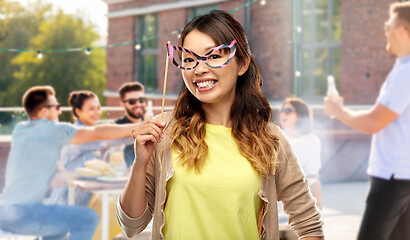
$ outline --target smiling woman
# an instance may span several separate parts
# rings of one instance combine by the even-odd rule
[[[167,45],[168,52],[175,66],[181,69],[184,85],[178,97],[173,113],[164,114],[165,121],[151,119],[133,129],[135,155],[136,155],[129,181],[117,205],[117,217],[124,232],[130,237],[145,229],[154,214],[152,233],[152,239],[184,240],[193,239],[278,239],[278,217],[276,202],[281,199],[291,216],[291,223],[298,235],[305,239],[322,239],[323,234],[320,214],[310,193],[302,171],[286,139],[276,125],[270,122],[271,108],[261,89],[262,83],[259,68],[251,53],[245,33],[239,22],[226,12],[217,10],[195,18],[187,24],[181,34],[178,46]],[[186,222],[190,222],[190,228],[186,227]]]
[[[67,204],[68,194],[68,186],[61,186],[61,181],[65,179],[66,170],[71,171],[75,171],[79,173],[86,170],[90,173],[89,169],[83,167],[89,165],[91,161],[98,162],[96,159],[101,158],[101,152],[104,152],[110,146],[114,146],[122,144],[123,140],[114,140],[110,141],[95,141],[83,144],[69,144],[64,146],[62,150],[59,163],[64,167],[64,170],[59,171],[54,177],[51,185],[53,186],[49,200],[49,204]],[[75,125],[79,127],[92,127],[97,125],[102,113],[101,106],[97,95],[90,91],[83,90],[83,91],[72,91],[68,100],[69,105],[72,107],[72,114],[75,120],[74,126]],[[88,192],[77,189],[75,195],[75,201],[77,205],[88,206],[96,210],[96,212],[100,214],[101,204],[101,198]],[[111,224],[109,235],[112,238],[120,233],[121,231],[117,224]],[[99,230],[101,223],[101,221],[92,239],[101,239]],[[115,200],[111,199],[110,209],[114,212]]]
[[[302,168],[306,174],[311,191],[317,202],[318,207],[322,209],[321,200],[321,185],[319,179],[319,172],[321,165],[321,143],[319,137],[312,132],[312,116],[310,108],[305,101],[299,98],[287,98],[283,103],[279,114],[280,126],[288,137],[290,142],[295,150]]]
[[[71,93],[68,101],[70,106],[72,107],[72,112],[74,117],[78,119],[83,125],[89,126],[93,126],[97,124],[102,114],[101,105],[97,96],[95,93],[88,91],[76,91]]]

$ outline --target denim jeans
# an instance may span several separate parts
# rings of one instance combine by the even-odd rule
[[[410,180],[399,180],[392,178],[389,180],[371,177],[370,188],[366,204],[366,208],[357,240],[399,240],[410,239]]]
[[[21,234],[42,236],[44,240],[64,240],[67,234],[70,233],[69,239],[76,240],[91,240],[98,223],[99,218],[95,211],[87,207],[78,206],[56,205],[32,204],[23,204],[21,205],[0,205],[0,229],[13,233]]]

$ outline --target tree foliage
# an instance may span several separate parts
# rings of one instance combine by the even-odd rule
[[[28,47],[30,38],[38,34],[38,26],[44,19],[46,12],[50,11],[52,5],[44,5],[46,4],[32,6],[35,8],[25,9],[16,2],[9,2],[4,0],[0,0],[0,48],[8,48],[23,49]],[[0,52],[0,105],[3,106],[11,104],[14,105],[21,105],[21,102],[13,103],[9,98],[13,93],[8,91],[10,84],[15,80],[13,77],[14,72],[19,71],[20,66],[12,64],[12,59],[17,56],[17,53],[11,52]]]
[[[92,46],[99,38],[94,25],[81,17],[66,14],[61,10],[52,13],[52,5],[38,1],[29,8],[25,8],[14,2],[0,0],[0,48],[39,49],[44,50],[42,59],[37,59],[37,53],[29,52],[14,53],[0,52],[0,106],[21,106],[21,97],[28,88],[35,85],[50,85],[55,88],[59,102],[66,106],[69,92],[76,90],[90,90],[98,94],[101,99],[106,83],[105,73],[106,69],[105,58],[105,52],[101,50],[94,50],[89,56],[82,51],[72,52],[48,53],[46,49],[58,49],[83,48]]]

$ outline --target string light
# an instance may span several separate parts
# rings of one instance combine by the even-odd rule
[[[295,74],[296,77],[300,77],[301,75],[300,71],[296,71]]]
[[[91,49],[89,48],[88,47],[85,51],[86,56],[87,55],[90,55],[91,53]]]
[[[37,57],[38,59],[42,59],[43,57],[43,55],[40,50],[37,50]]]
[[[180,29],[178,29],[171,32],[171,34],[173,34],[177,35],[178,40],[181,36],[181,32],[182,33]]]
[[[266,0],[261,0],[260,3],[262,6],[266,5]]]
[[[138,50],[142,49],[141,48],[141,45],[139,43],[135,45],[135,49]]]
[[[302,28],[300,26],[296,26],[295,29],[297,33],[298,33],[302,32]]]

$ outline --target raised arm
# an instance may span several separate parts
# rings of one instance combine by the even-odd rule
[[[153,215],[155,192],[155,157],[153,153],[157,146],[163,135],[162,129],[166,124],[162,122],[152,119],[138,127],[134,128],[133,132],[135,152],[135,159],[132,168],[131,175],[123,192],[118,200],[116,209],[117,217],[122,230],[130,238],[142,231],[149,223]]]
[[[160,121],[152,119],[133,129],[133,133],[135,140],[134,144],[135,148],[135,157],[130,178],[120,198],[120,204],[122,209],[129,217],[134,218],[140,217],[144,212],[147,204],[146,201],[146,194],[145,190],[146,182],[146,175],[149,161],[153,152],[162,138],[163,130],[166,124]]]
[[[89,128],[79,128],[75,136],[71,139],[70,143],[75,144],[79,144],[99,140],[106,140],[117,139],[127,137],[131,137],[131,132],[133,128],[143,123],[137,123],[135,124],[124,124],[120,125],[112,124],[104,124]]]
[[[331,99],[326,97],[324,99],[325,113],[330,116],[333,116],[345,124],[353,128],[363,132],[372,134],[377,132],[381,130],[398,117],[399,115],[382,104],[378,103],[369,110],[365,111],[354,111],[350,110],[343,106],[343,98]]]

